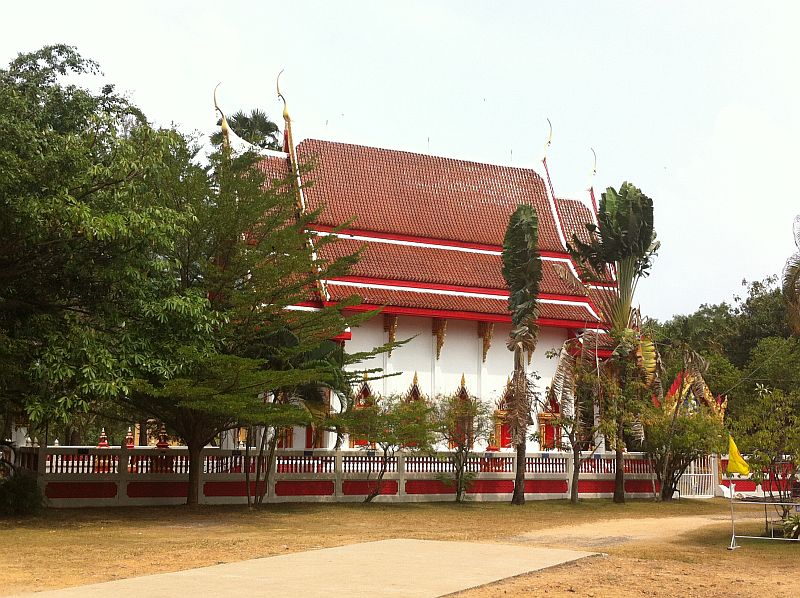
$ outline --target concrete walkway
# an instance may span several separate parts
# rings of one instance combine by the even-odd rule
[[[312,597],[344,595],[398,596],[407,598],[440,596],[590,556],[596,553],[515,545],[397,539],[393,539],[296,553],[187,570],[30,594],[24,596],[71,598],[140,598],[147,596],[182,597],[224,596],[243,593],[248,596]]]

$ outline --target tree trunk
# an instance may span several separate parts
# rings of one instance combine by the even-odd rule
[[[138,424],[139,428],[139,439],[138,446],[148,446],[147,422],[147,418],[140,420]]]
[[[189,454],[189,467],[188,480],[187,505],[195,505],[199,504],[199,498],[200,476],[202,464],[201,455],[203,447],[203,443],[193,442],[187,442],[187,447]]]
[[[514,490],[511,502],[512,505],[525,505],[525,468],[526,446],[526,442],[523,441],[518,443],[516,447],[516,466]]]
[[[366,503],[370,503],[380,492],[381,488],[381,484],[387,469],[387,465],[388,457],[387,451],[384,451],[382,456],[381,467],[377,477],[375,486],[365,498],[363,502]]]
[[[261,437],[256,457],[255,482],[255,491],[254,504],[257,506],[262,503],[265,492],[260,492],[261,473],[265,473],[264,460],[267,438],[269,430],[269,427],[265,426],[262,429]],[[277,435],[277,428],[274,434]]]
[[[278,442],[279,428],[276,427],[273,434],[268,443],[268,452],[265,464],[264,463],[263,491],[259,493],[259,497],[257,503],[259,505],[263,504],[264,499],[268,493],[271,475],[275,470],[275,454]]]
[[[581,454],[580,447],[575,444],[573,446],[573,469],[570,490],[570,500],[572,504],[577,504],[579,501],[579,493],[578,491],[581,462]]]
[[[620,415],[617,422],[617,440],[615,448],[615,463],[616,467],[615,480],[615,486],[613,498],[613,503],[625,503],[624,472],[624,455],[623,450],[624,440],[623,436],[624,432],[624,426],[623,419]]]
[[[457,448],[454,457],[456,459],[455,466],[456,495],[455,500],[457,503],[461,503],[465,489],[465,483],[464,479],[466,466],[466,460],[468,453],[464,454],[462,448]]]
[[[528,418],[530,417],[530,410],[526,409],[524,414],[520,408],[527,402],[527,396],[522,396],[521,388],[527,389],[527,384],[523,384],[525,372],[524,352],[518,346],[514,351],[514,401],[511,424],[516,451],[515,474],[515,482],[511,505],[525,505],[524,491],[525,465],[525,457],[527,445],[526,439]]]
[[[246,437],[246,441],[245,452],[243,458],[243,465],[245,476],[246,493],[248,509],[252,509],[253,504],[250,481],[250,447],[252,438],[253,426],[248,426]]]

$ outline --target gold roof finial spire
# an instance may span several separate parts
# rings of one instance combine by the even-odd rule
[[[415,371],[412,384],[416,386],[417,384],[418,386],[418,373]]]
[[[464,388],[466,387],[465,375],[466,374],[462,373],[461,380],[461,387]]]
[[[593,155],[593,164],[592,169],[590,174],[588,190],[592,205],[595,215],[598,211],[598,207],[594,192],[594,183],[596,175],[597,169],[597,155],[594,148],[589,147]]]
[[[223,137],[223,147],[226,149],[230,149],[230,128],[226,117],[219,105],[217,99],[217,88],[221,85],[220,81],[214,88],[213,96],[215,109],[220,115],[221,119],[221,129]]]
[[[280,89],[280,77],[284,71],[283,68],[279,73],[276,79],[276,90],[278,98],[283,102],[283,117],[288,126],[291,120],[288,110],[287,102]]]
[[[553,133],[553,129],[552,124],[549,118],[547,118],[548,125],[549,127],[549,131],[547,139],[544,145],[543,152],[543,156],[542,160],[546,162],[547,154],[548,150],[552,142]]]
[[[301,213],[306,211],[306,207],[303,190],[300,184],[300,169],[296,155],[292,132],[292,122],[285,97],[282,93],[280,87],[280,78],[284,70],[282,69],[279,73],[276,79],[276,92],[278,97],[283,103],[283,117],[285,122],[284,139],[284,151],[288,153],[292,172],[296,178],[298,183],[298,202]]]

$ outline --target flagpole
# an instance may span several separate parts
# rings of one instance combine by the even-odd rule
[[[731,511],[731,517],[732,531],[731,542],[727,550],[734,550],[740,547],[736,543],[735,525],[734,512],[734,501],[735,485],[731,474],[729,474],[730,505]]]

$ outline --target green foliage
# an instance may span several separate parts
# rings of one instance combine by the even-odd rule
[[[575,234],[567,248],[581,270],[583,280],[607,279],[611,267],[616,275],[616,293],[603,293],[598,299],[603,319],[608,325],[616,346],[608,363],[610,391],[602,407],[603,418],[610,424],[606,426],[608,440],[616,451],[617,469],[614,498],[615,502],[624,502],[624,474],[622,466],[626,427],[631,424],[642,403],[646,387],[655,380],[657,357],[653,344],[641,335],[637,324],[638,316],[632,309],[634,295],[639,280],[648,274],[659,245],[654,228],[653,201],[633,185],[625,181],[619,191],[609,188],[602,194],[598,214],[598,224],[586,224],[590,239],[586,244]]]
[[[435,433],[439,440],[447,444],[450,450],[445,457],[451,468],[453,481],[456,491],[456,502],[462,502],[471,477],[467,469],[467,464],[475,443],[486,440],[492,432],[492,419],[488,406],[478,398],[470,395],[462,388],[458,393],[437,397],[433,407],[433,417]]]
[[[737,333],[729,349],[730,360],[739,367],[743,367],[747,361],[753,349],[763,337],[788,337],[790,334],[786,301],[777,285],[777,278],[773,276],[762,281],[744,282],[748,294],[744,297],[736,297],[736,303],[735,312],[738,324]]]
[[[590,235],[590,243],[584,243],[576,234],[568,245],[569,251],[582,270],[584,280],[605,279],[609,265],[615,268],[619,292],[601,300],[604,319],[614,328],[621,330],[629,325],[633,297],[639,279],[647,275],[659,245],[653,224],[653,201],[633,185],[625,181],[618,192],[610,187],[602,194],[598,214],[598,225],[590,223],[586,225]]]
[[[761,383],[773,388],[791,389],[791,383],[799,381],[796,344],[789,340],[788,314],[786,301],[777,287],[775,277],[769,277],[762,281],[744,282],[746,293],[743,297],[735,297],[732,304],[703,305],[694,313],[687,316],[676,316],[664,323],[648,322],[661,350],[667,379],[671,380],[683,368],[682,347],[689,347],[698,353],[708,364],[704,377],[714,395],[724,394],[728,399],[728,414],[735,421],[756,392],[756,384]]]
[[[703,408],[693,412],[683,407],[677,412],[655,407],[650,407],[643,412],[641,417],[644,428],[644,436],[643,449],[653,462],[657,478],[661,485],[661,498],[669,501],[677,487],[678,480],[692,461],[702,456],[724,452],[727,437],[720,419]]]
[[[353,437],[373,444],[385,453],[392,453],[401,448],[424,451],[430,450],[434,441],[434,423],[432,419],[432,409],[423,401],[407,401],[393,395],[388,397],[370,398],[365,406],[353,409],[336,417],[342,428]]]
[[[0,516],[22,516],[36,514],[44,506],[44,499],[35,476],[23,471],[19,471],[8,478],[0,481]]]
[[[274,183],[259,166],[259,155],[215,151],[202,166],[193,141],[175,132],[150,128],[140,111],[106,84],[98,93],[68,83],[67,77],[98,74],[98,66],[67,46],[52,46],[20,57],[0,73],[0,208],[0,408],[7,412],[25,409],[34,421],[67,421],[73,414],[112,408],[124,400],[139,413],[164,420],[191,448],[190,478],[195,480],[200,449],[220,431],[233,425],[306,423],[323,412],[323,387],[349,395],[354,365],[374,352],[349,355],[329,339],[374,314],[345,315],[346,302],[314,312],[290,310],[293,305],[324,296],[323,280],[346,273],[358,254],[329,262],[320,258],[320,249],[334,238],[315,238],[306,231],[317,213],[299,213],[295,178]],[[264,130],[261,114],[248,116],[253,129]]]
[[[592,236],[588,244],[581,241],[577,236],[573,236],[571,251],[579,262],[590,267],[596,273],[603,273],[607,265],[616,263],[631,258],[635,259],[634,275],[639,276],[646,275],[651,265],[653,256],[656,249],[653,222],[653,202],[636,187],[625,181],[618,191],[610,187],[602,194],[598,214],[598,224],[587,223],[586,227]]]
[[[793,229],[795,244],[799,251],[795,253],[787,259],[784,267],[782,279],[782,294],[787,304],[788,322],[794,334],[800,334],[800,216],[796,216],[794,220]]]
[[[786,392],[780,389],[770,389],[762,385],[758,385],[755,395],[748,403],[732,426],[732,433],[742,454],[747,454],[753,479],[760,483],[768,476],[773,480],[782,480],[788,482],[785,488],[763,488],[772,496],[776,494],[781,500],[788,500],[791,496],[791,481],[794,480],[800,464],[800,392],[796,390]]]
[[[144,371],[153,375],[170,376],[180,367],[170,350],[170,343],[193,344],[198,351],[203,349],[202,333],[216,324],[203,295],[177,289],[163,259],[173,248],[175,239],[192,222],[193,213],[164,206],[159,191],[171,175],[169,162],[184,143],[177,133],[150,128],[140,111],[106,83],[98,93],[64,81],[77,75],[98,75],[98,67],[68,46],[48,46],[37,52],[20,56],[0,73],[0,236],[0,408],[16,411],[26,409],[34,421],[45,418],[65,420],[72,412],[85,412],[94,401],[113,398],[129,390],[129,378]]]
[[[279,128],[261,109],[256,108],[247,113],[240,110],[227,118],[229,126],[236,135],[251,144],[259,148],[280,151],[284,148],[279,140]],[[211,142],[215,145],[220,145],[224,139],[220,130],[211,135]],[[216,124],[220,125],[221,121]]]
[[[400,449],[418,451],[431,451],[434,440],[434,424],[431,409],[424,400],[409,401],[394,395],[387,397],[369,397],[364,405],[350,410],[335,417],[341,429],[349,433],[352,438],[367,442],[365,448],[378,447],[381,455],[380,465],[376,481],[364,502],[370,502],[379,494],[382,480],[386,472],[388,461]],[[372,473],[372,463],[368,473]]]
[[[796,539],[800,538],[800,514],[795,514],[793,515],[789,515],[783,522],[783,530],[784,538],[792,539]]]
[[[524,458],[528,425],[532,424],[531,411],[536,394],[534,384],[525,371],[524,355],[532,356],[536,345],[538,333],[538,298],[542,274],[542,267],[538,249],[538,215],[532,206],[521,204],[510,218],[504,239],[502,258],[502,271],[509,290],[509,307],[512,319],[512,329],[507,344],[508,349],[514,351],[514,371],[512,379],[512,391],[508,406],[507,419],[510,426],[512,441],[517,451],[515,490],[512,497],[512,504],[524,504]]]
[[[538,297],[542,274],[541,262],[538,251],[538,218],[534,207],[522,203],[511,216],[504,238],[502,258],[502,272],[509,289],[509,307],[512,317],[512,330],[509,348],[513,350],[517,346],[530,353],[535,346],[535,339],[538,331],[536,323],[538,312]]]

